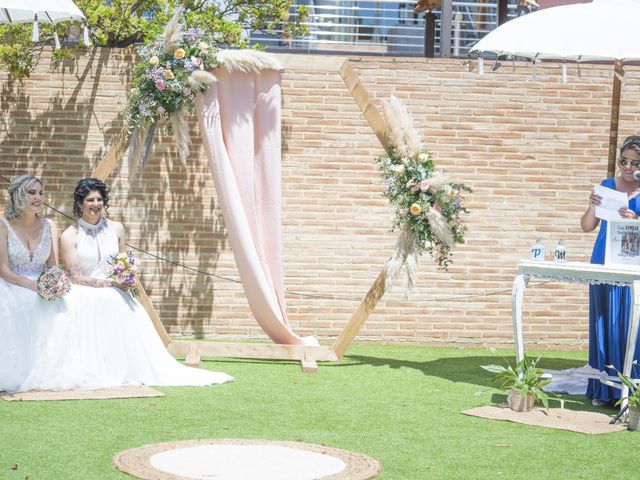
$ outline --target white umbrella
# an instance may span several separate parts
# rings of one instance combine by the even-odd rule
[[[86,21],[85,16],[72,0],[0,0],[0,23],[22,23],[33,22],[33,28],[32,41],[38,41],[39,37],[39,33],[38,22],[49,23],[55,24],[62,21],[80,20]],[[87,45],[89,44],[88,32],[85,25],[83,42]],[[58,37],[54,30],[56,48],[60,47]]]
[[[565,62],[609,61],[615,63],[610,138],[608,172],[612,175],[615,169],[615,163],[621,78],[624,74],[623,66],[624,62],[640,60],[640,43],[637,38],[640,31],[640,0],[595,0],[591,3],[586,3],[560,6],[541,10],[514,19],[500,26],[481,39],[470,51],[479,55],[479,70],[482,74],[482,56],[486,51],[499,55],[509,55],[528,58],[534,61],[541,60],[555,60]],[[563,75],[566,79],[566,68],[563,63]]]

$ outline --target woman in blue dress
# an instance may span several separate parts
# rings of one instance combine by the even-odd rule
[[[628,315],[631,308],[630,288],[610,285],[590,285],[589,290],[590,295],[589,316],[589,365],[597,370],[606,371],[611,375],[616,375],[615,370],[606,367],[612,365],[622,371],[627,339]],[[638,219],[640,212],[640,181],[634,177],[634,173],[640,171],[640,136],[630,136],[625,139],[620,150],[621,154],[618,163],[620,171],[616,177],[605,179],[600,185],[628,194],[628,208],[619,209],[620,219]],[[591,263],[604,265],[606,243],[607,221],[595,217],[595,207],[601,203],[601,198],[592,191],[589,200],[589,205],[581,220],[581,226],[584,232],[591,232],[600,224],[600,229],[593,248]],[[590,379],[586,396],[592,399],[594,405],[603,405],[620,398],[620,390],[608,386],[595,379]],[[640,358],[638,347],[634,359]]]

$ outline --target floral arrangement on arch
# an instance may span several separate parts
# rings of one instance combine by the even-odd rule
[[[217,78],[209,71],[218,66],[216,43],[213,38],[198,28],[189,28],[185,30],[182,12],[178,9],[160,36],[150,43],[137,49],[142,61],[136,66],[128,97],[129,103],[126,118],[131,135],[130,160],[140,158],[140,164],[144,165],[150,152],[154,133],[159,120],[169,120],[178,144],[178,151],[181,162],[186,165],[186,160],[189,152],[190,140],[186,116],[193,111],[195,97],[206,90]]]
[[[374,159],[381,170],[386,184],[385,197],[389,199],[395,210],[393,229],[401,230],[401,234],[394,252],[387,265],[387,288],[406,263],[405,289],[407,293],[414,285],[418,256],[426,252],[430,253],[440,268],[446,269],[451,262],[452,249],[456,243],[463,243],[466,230],[462,216],[469,212],[463,205],[463,193],[472,191],[463,184],[452,182],[444,172],[436,169],[430,154],[423,145],[406,108],[396,97],[392,96],[389,100],[383,101],[383,114],[385,121],[387,145],[386,154]]]

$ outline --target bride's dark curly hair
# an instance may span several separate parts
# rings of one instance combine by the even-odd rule
[[[109,188],[101,180],[94,178],[86,178],[79,181],[75,189],[73,196],[74,200],[73,211],[74,215],[78,218],[82,216],[82,205],[84,200],[91,192],[98,191],[102,196],[105,213],[109,207]]]

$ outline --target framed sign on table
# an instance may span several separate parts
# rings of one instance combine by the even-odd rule
[[[607,234],[605,256],[605,265],[616,265],[632,267],[635,266],[640,267],[640,220],[621,220],[619,221],[608,221],[607,228]]]

